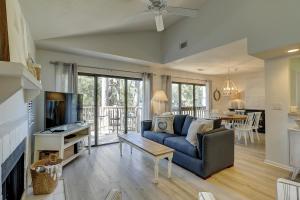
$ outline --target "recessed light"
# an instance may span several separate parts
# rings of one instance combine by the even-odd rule
[[[200,71],[204,71],[204,69],[199,68],[196,70]]]
[[[287,53],[294,53],[299,51],[300,49],[292,49],[287,51],[289,52]]]

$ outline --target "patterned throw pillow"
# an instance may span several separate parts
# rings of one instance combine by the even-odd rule
[[[153,131],[156,132],[162,132],[172,134],[174,134],[173,125],[174,117],[173,115],[170,115],[166,116],[158,116],[154,117],[153,123],[154,121],[154,126]]]

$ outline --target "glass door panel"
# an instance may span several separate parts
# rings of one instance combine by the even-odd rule
[[[82,116],[84,121],[85,121],[91,125],[91,130],[92,140],[91,138],[92,145],[95,145],[95,79],[93,76],[89,76],[79,75],[78,78],[78,92],[79,94],[83,94],[83,113],[82,111],[83,116]]]
[[[140,131],[141,125],[142,112],[143,96],[143,85],[141,80],[127,80],[127,127],[127,131],[130,132],[136,133]]]
[[[196,85],[195,86],[195,117],[200,118],[208,117],[206,115],[206,98],[207,100],[206,93],[206,86]]]
[[[194,116],[193,101],[193,85],[187,84],[181,84],[181,110],[182,114],[186,114],[192,116]]]
[[[97,93],[98,93],[97,98],[97,106],[98,114],[97,118],[98,128],[98,145],[111,143],[118,142],[117,133],[125,133],[125,79],[118,78],[104,77],[97,77],[98,84]]]

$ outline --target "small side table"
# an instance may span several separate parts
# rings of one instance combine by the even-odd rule
[[[289,163],[293,168],[292,180],[295,180],[298,173],[299,173],[300,169],[300,133],[300,129],[298,128],[290,128],[288,129],[289,141]]]

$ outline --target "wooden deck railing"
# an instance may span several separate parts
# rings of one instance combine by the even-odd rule
[[[98,109],[98,131],[101,133],[102,132],[106,134],[111,133],[119,133],[124,131],[125,129],[125,107],[123,106],[99,106]],[[136,132],[140,131],[140,125],[142,113],[142,107],[128,107],[127,123],[128,131],[136,131]],[[95,118],[94,115],[94,106],[83,106],[82,115],[83,113],[83,120],[87,121],[89,123],[94,123]]]
[[[206,107],[205,106],[203,107],[195,107],[195,116],[194,114],[194,109],[191,105],[191,107],[181,107],[181,109],[178,108],[172,108],[172,112],[175,114],[182,114],[187,115],[194,116],[197,118],[204,118],[208,116],[208,111]],[[180,111],[181,110],[181,113]]]
[[[125,106],[98,106],[98,116],[97,120],[98,126],[98,130],[99,134],[111,134],[120,133],[124,132],[125,128]],[[128,107],[127,123],[128,131],[139,132],[141,127],[142,107]],[[94,118],[94,106],[83,106],[83,110],[82,112],[83,116],[83,120],[89,123],[93,124],[95,119]],[[194,116],[194,111],[193,107],[181,107],[181,113],[177,107],[172,109],[173,114],[184,114]],[[199,118],[203,118],[207,117],[208,112],[206,107],[195,107],[195,117]],[[94,126],[92,126],[92,131],[94,131]]]

